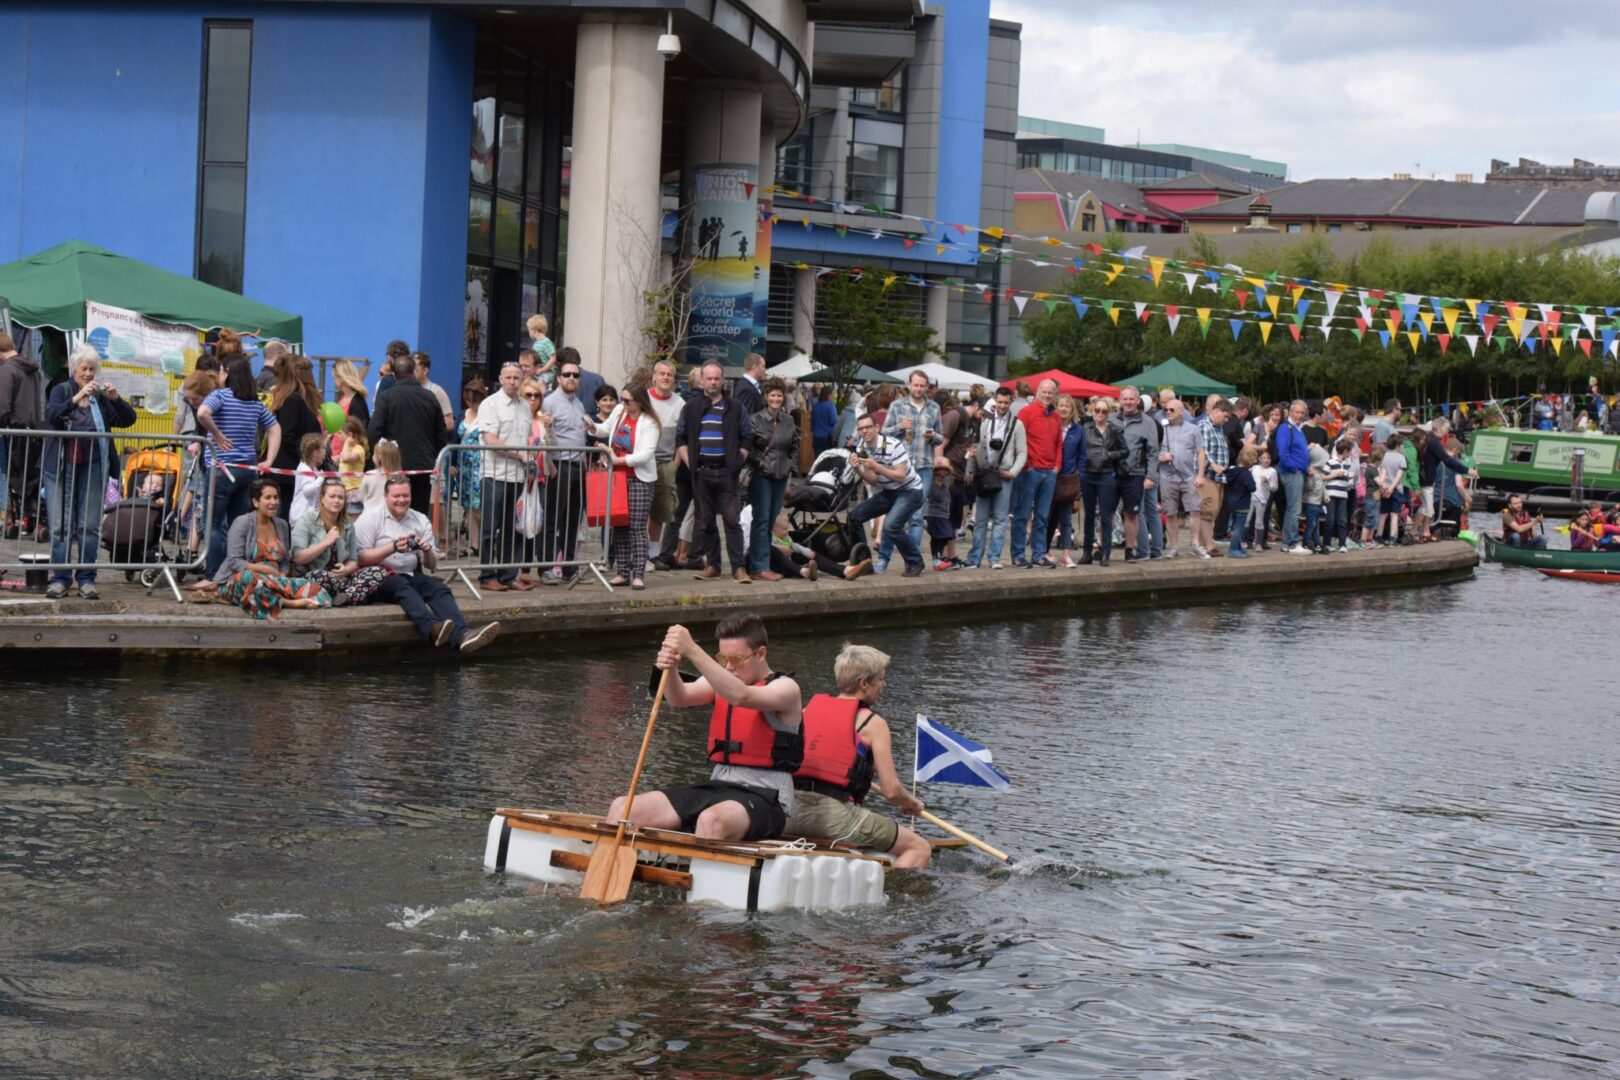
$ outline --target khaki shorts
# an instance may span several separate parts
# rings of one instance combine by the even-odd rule
[[[673,521],[678,504],[676,484],[677,461],[671,460],[657,464],[657,475],[649,517],[650,521],[666,523]]]
[[[1198,481],[1198,492],[1200,503],[1198,511],[1200,518],[1204,520],[1213,521],[1217,516],[1224,493],[1224,486],[1206,477]]]
[[[865,850],[891,851],[897,841],[899,826],[893,820],[857,805],[814,792],[801,790],[795,792],[795,810],[783,830],[784,834],[807,836],[840,841]]]
[[[1421,513],[1425,518],[1434,519],[1434,490],[1432,486],[1425,486],[1421,491]]]
[[[1160,506],[1164,513],[1173,516],[1196,514],[1200,512],[1202,501],[1194,481],[1187,479],[1161,480],[1159,490]]]

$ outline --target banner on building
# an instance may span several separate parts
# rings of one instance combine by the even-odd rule
[[[757,164],[715,164],[694,170],[692,219],[688,231],[692,268],[690,278],[692,313],[688,329],[688,363],[716,360],[727,366],[740,366],[753,345],[755,330],[755,282],[759,272],[756,260],[760,231],[756,201]]]

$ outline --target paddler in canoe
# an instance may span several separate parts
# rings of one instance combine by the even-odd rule
[[[861,805],[875,780],[882,795],[903,814],[921,814],[925,805],[904,789],[894,766],[889,725],[873,708],[886,683],[886,670],[891,657],[871,646],[846,644],[833,664],[837,695],[816,694],[804,708],[804,758],[794,777],[797,806],[786,827],[787,833],[843,842],[864,850],[891,853],[894,868],[918,869],[927,865],[932,851],[929,842],[908,828]]]
[[[696,668],[700,677],[690,683],[674,674],[669,681],[666,698],[674,708],[712,705],[707,742],[712,772],[708,782],[638,794],[629,806],[625,797],[615,799],[608,810],[609,821],[628,820],[640,827],[682,831],[713,840],[750,841],[779,837],[795,807],[793,775],[803,753],[801,689],[792,677],[771,672],[767,657],[768,639],[762,619],[750,612],[727,616],[716,628],[717,654],[712,658],[681,624],[670,626],[655,663],[660,670],[674,670],[684,659]]]

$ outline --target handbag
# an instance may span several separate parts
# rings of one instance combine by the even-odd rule
[[[628,471],[619,469],[588,472],[585,477],[586,493],[586,524],[595,527],[605,524],[617,527],[630,525],[628,494]],[[611,518],[607,513],[609,486],[611,480]]]
[[[1079,496],[1080,490],[1080,478],[1078,474],[1063,473],[1058,475],[1054,486],[1053,501],[1059,504],[1071,502]]]
[[[1004,480],[998,467],[992,466],[975,474],[972,485],[975,495],[982,496],[988,498],[997,494],[1002,488]]]

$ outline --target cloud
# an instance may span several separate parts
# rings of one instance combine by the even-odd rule
[[[1491,158],[1533,157],[1549,162],[1614,157],[1612,133],[1620,128],[1620,67],[1611,62],[1619,34],[1607,3],[1560,2],[1545,20],[1525,19],[1522,6],[1496,0],[1410,5],[1388,0],[1366,0],[1354,6],[1260,0],[1232,14],[1211,14],[1207,5],[1161,0],[1124,7],[1062,6],[1028,0],[994,0],[992,15],[1024,23],[1020,113],[1105,127],[1110,142],[1178,143],[1211,147],[1289,163],[1291,179],[1321,176],[1386,176],[1393,172],[1484,175]]]

